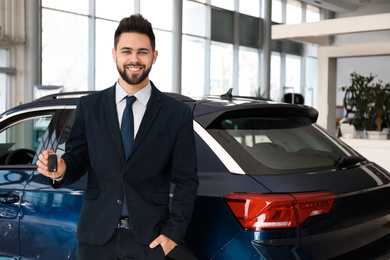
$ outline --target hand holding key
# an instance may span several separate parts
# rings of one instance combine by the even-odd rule
[[[65,172],[66,168],[66,165],[64,161],[56,155],[53,151],[49,150],[45,150],[42,154],[39,155],[37,163],[36,163],[38,167],[37,170],[42,174],[48,177],[53,179],[53,183],[54,183],[54,179],[61,177]]]

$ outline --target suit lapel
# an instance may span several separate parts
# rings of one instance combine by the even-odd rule
[[[156,88],[152,82],[151,81],[152,89],[151,96],[148,102],[146,110],[142,120],[138,131],[131,150],[129,156],[129,158],[138,147],[139,146],[149,130],[153,123],[160,110],[161,106],[161,92]]]
[[[108,89],[106,93],[106,97],[103,102],[105,109],[106,116],[107,122],[109,129],[114,141],[114,145],[115,145],[123,161],[125,161],[125,159],[121,135],[119,127],[116,105],[115,96],[115,84],[114,86]]]

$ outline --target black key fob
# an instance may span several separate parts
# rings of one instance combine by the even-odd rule
[[[55,154],[50,154],[49,157],[48,168],[49,172],[57,172],[57,155]]]

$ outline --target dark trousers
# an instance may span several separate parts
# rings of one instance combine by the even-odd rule
[[[140,260],[165,260],[165,255],[163,250],[160,245],[153,249],[149,249],[149,245],[141,244],[136,238],[133,233],[131,229],[117,229],[112,237],[109,241],[102,245],[94,245],[81,242],[78,243],[78,260],[125,260],[129,259]]]

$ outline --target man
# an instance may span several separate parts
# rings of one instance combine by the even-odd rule
[[[185,233],[193,209],[198,183],[196,172],[196,154],[191,111],[188,106],[160,92],[149,80],[149,73],[158,56],[155,46],[155,39],[151,24],[138,14],[122,19],[115,33],[113,57],[120,75],[118,82],[111,88],[80,98],[77,107],[73,126],[66,144],[66,151],[62,158],[57,158],[58,171],[53,173],[48,171],[48,157],[55,152],[46,150],[39,156],[38,169],[43,175],[54,178],[53,187],[58,188],[72,184],[88,171],[88,180],[76,236],[79,242],[78,259],[161,259],[180,243]],[[171,208],[168,207],[170,182],[175,184]],[[126,96],[134,96],[132,104],[127,105]]]

